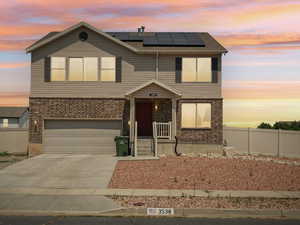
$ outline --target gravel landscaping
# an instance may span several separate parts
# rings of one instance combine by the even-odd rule
[[[253,198],[213,198],[191,197],[142,197],[120,196],[113,196],[112,199],[124,207],[135,208],[183,208],[212,208],[241,209],[282,209],[291,210],[300,209],[300,199],[275,199]]]
[[[192,157],[183,156],[179,157],[164,157],[157,160],[121,161],[118,162],[108,188],[137,189],[190,189],[213,190],[247,190],[300,191],[300,166],[298,163],[294,164],[290,161],[286,163],[281,161],[254,159],[217,157],[218,158],[204,157]]]

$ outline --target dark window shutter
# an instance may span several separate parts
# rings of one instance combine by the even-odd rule
[[[122,59],[121,57],[117,57],[116,60],[116,82],[121,82],[122,66]]]
[[[181,83],[182,81],[182,58],[180,57],[176,57],[175,65],[176,77],[176,83]]]
[[[217,57],[213,57],[212,60],[212,81],[213,83],[217,83],[218,81],[218,67],[219,65],[218,66],[219,61],[218,63],[218,59]]]
[[[44,81],[46,82],[50,82],[51,80],[51,59],[50,57],[46,57],[45,59],[44,72]]]

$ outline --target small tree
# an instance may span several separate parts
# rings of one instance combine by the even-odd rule
[[[257,128],[264,129],[272,129],[273,128],[271,124],[262,122],[260,125],[259,124]]]
[[[290,130],[300,130],[300,121],[293,121],[289,122],[276,122],[273,127],[274,127],[274,129]]]

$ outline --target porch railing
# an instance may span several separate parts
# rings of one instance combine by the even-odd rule
[[[153,132],[154,146],[154,155],[156,158],[158,154],[156,153],[158,152],[157,147],[157,123],[155,122],[153,122]]]
[[[172,128],[171,122],[153,122],[154,126],[153,132],[155,132],[157,136],[157,138],[160,138],[171,139],[171,126]]]
[[[137,157],[137,135],[138,131],[137,133],[138,126],[137,125],[137,121],[135,121],[134,126],[134,156]]]

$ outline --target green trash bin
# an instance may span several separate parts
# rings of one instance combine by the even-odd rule
[[[116,155],[119,156],[127,156],[128,154],[128,148],[129,138],[125,136],[117,136],[115,137],[116,147]]]

